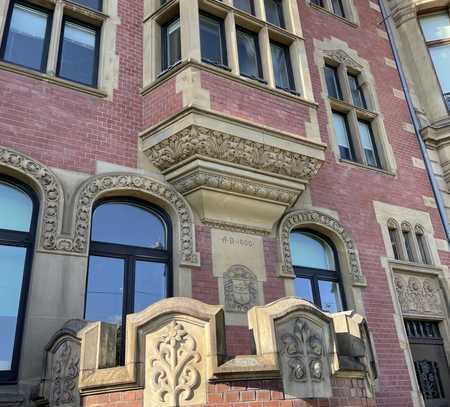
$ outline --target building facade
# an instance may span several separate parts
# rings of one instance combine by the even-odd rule
[[[16,0],[2,0],[0,12],[0,406],[266,406],[450,406],[449,245],[404,92],[379,4],[369,0]],[[449,114],[438,83],[445,91],[446,14],[438,9],[438,22],[421,20],[420,4],[389,1],[394,36],[404,65],[439,185],[446,198],[446,123]],[[426,48],[442,47],[435,75]]]

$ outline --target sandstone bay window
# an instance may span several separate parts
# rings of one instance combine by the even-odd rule
[[[8,178],[0,178],[0,383],[5,383],[16,380],[17,376],[22,335],[34,243],[34,239],[38,209],[37,201],[32,191],[25,186]]]
[[[202,61],[227,68],[228,63],[227,58],[226,42],[225,37],[224,24],[223,20],[210,15],[202,14],[200,16],[200,33],[201,47]]]
[[[236,32],[238,52],[240,74],[249,78],[264,82],[262,70],[259,46],[259,42],[257,34],[242,28],[236,28]]]
[[[344,309],[345,303],[342,291],[339,269],[339,265],[336,248],[329,239],[313,231],[303,230],[295,230],[291,232],[290,241],[292,261],[296,277],[294,283],[296,295],[313,303],[325,311],[330,312],[338,312]]]
[[[449,10],[444,11],[420,17],[420,23],[427,47],[440,85],[448,108],[450,110],[450,31],[450,19]]]
[[[171,231],[168,217],[162,211],[143,202],[114,199],[100,203],[95,209],[92,218],[90,251],[85,306],[85,319],[105,321],[119,325],[119,361],[123,363],[124,352],[125,324],[127,314],[140,311],[157,301],[172,295],[171,266]]]

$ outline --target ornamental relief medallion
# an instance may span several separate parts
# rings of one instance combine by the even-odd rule
[[[445,314],[440,292],[440,288],[437,279],[432,277],[420,277],[415,275],[395,274],[394,283],[401,309],[403,313],[407,314],[434,315],[441,316]]]
[[[257,290],[258,283],[256,275],[248,268],[242,265],[233,265],[223,275],[225,299],[225,310],[228,312],[234,312],[245,313],[258,303],[257,295],[258,291]]]
[[[149,356],[146,376],[149,382],[151,406],[163,406],[172,407],[191,404],[201,403],[204,396],[204,361],[200,352],[201,348],[200,339],[188,330],[186,324],[173,320],[159,332],[156,337],[150,340],[151,345],[147,351]]]
[[[354,284],[365,285],[366,282],[361,270],[356,248],[352,239],[341,223],[333,217],[315,210],[296,210],[289,213],[283,218],[279,227],[279,237],[282,262],[281,269],[281,275],[295,276],[292,264],[292,258],[290,246],[290,234],[292,230],[305,224],[314,224],[324,226],[334,232],[344,244],[349,262],[351,276]]]

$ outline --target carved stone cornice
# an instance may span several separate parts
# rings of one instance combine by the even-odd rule
[[[246,167],[263,172],[286,176],[308,181],[317,173],[322,163],[321,159],[305,155],[222,132],[195,125],[191,125],[146,149],[145,153],[156,167],[165,173],[173,168],[196,158],[210,159]]]
[[[355,70],[360,71],[364,68],[361,64],[356,61],[348,54],[343,50],[342,49],[338,49],[336,50],[328,50],[322,51],[325,58],[329,59],[339,64],[342,64]]]

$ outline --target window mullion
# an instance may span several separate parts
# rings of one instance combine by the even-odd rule
[[[265,9],[264,0],[254,0],[255,16],[260,19],[266,21],[266,16]]]
[[[355,109],[352,109],[348,115],[348,119],[350,134],[352,140],[356,161],[367,165],[367,163],[361,142],[359,134],[359,127],[357,114]]]
[[[53,14],[52,24],[48,54],[46,73],[54,77],[56,74],[57,65],[58,61],[60,44],[62,32],[62,24],[64,12],[64,3],[62,0],[58,0],[56,3]]]
[[[199,13],[199,7],[198,0],[179,0],[180,14],[181,52],[182,61],[190,59],[200,62],[201,60],[200,26]]]
[[[228,64],[233,74],[240,75],[239,67],[238,56],[237,42],[235,20],[235,16],[234,12],[229,12],[225,19],[224,24],[226,39],[227,48]]]
[[[275,82],[272,61],[270,42],[268,28],[264,27],[259,31],[258,35],[258,39],[260,47],[261,61],[263,76],[266,81],[270,87],[275,87]]]
[[[333,11],[332,2],[331,0],[324,0],[324,9],[325,7],[328,11],[332,12]]]

